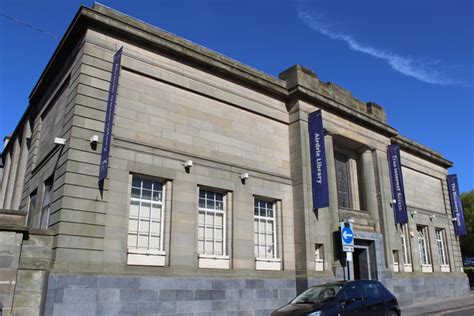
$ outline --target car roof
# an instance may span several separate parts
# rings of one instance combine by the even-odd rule
[[[313,287],[321,286],[336,285],[344,285],[356,283],[369,282],[380,283],[376,280],[373,280],[364,279],[360,280],[343,280],[331,282],[323,283],[325,284],[320,284],[312,286]]]

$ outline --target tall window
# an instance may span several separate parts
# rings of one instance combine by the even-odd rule
[[[324,271],[324,245],[320,243],[316,243],[315,246],[315,270],[318,271]]]
[[[254,222],[255,258],[277,258],[276,245],[276,238],[275,203],[255,198],[254,203]]]
[[[429,265],[431,264],[430,259],[428,246],[427,237],[427,228],[428,227],[419,225],[418,227],[417,225],[418,245],[419,249],[420,261],[422,265]]]
[[[29,198],[28,215],[27,214],[28,222],[27,220],[29,228],[30,227],[33,227],[32,219],[35,218],[37,218],[35,214],[35,209],[37,197],[37,190],[35,190],[30,194]]]
[[[350,181],[350,176],[349,156],[335,151],[334,158],[335,158],[336,180],[338,197],[338,201],[339,207],[346,208],[351,208],[352,206],[351,200]]]
[[[199,192],[198,240],[198,253],[208,255],[225,255],[225,235],[226,237],[225,228],[225,196],[223,193],[200,189]]]
[[[133,176],[132,183],[129,221],[128,240],[128,245],[129,249],[144,250],[163,250],[164,195],[165,186],[160,182],[155,181]]]
[[[411,265],[411,258],[410,245],[408,237],[408,228],[407,224],[405,224],[401,226],[401,240],[402,252],[403,258],[402,256],[404,266],[407,266]]]
[[[40,228],[47,229],[49,226],[49,220],[51,209],[52,200],[53,188],[53,176],[52,176],[46,180],[44,184],[43,202],[42,205],[40,221]]]
[[[443,229],[437,229],[435,230],[436,236],[436,241],[438,253],[438,256],[440,261],[440,265],[443,266],[447,266],[449,265],[445,243],[445,230]]]

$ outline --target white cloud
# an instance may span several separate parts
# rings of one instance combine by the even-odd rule
[[[470,85],[447,77],[436,70],[432,69],[424,62],[412,58],[399,55],[373,46],[360,43],[350,35],[334,31],[332,25],[327,22],[323,16],[314,14],[311,12],[298,8],[298,16],[301,21],[311,29],[320,33],[323,35],[335,40],[339,40],[345,42],[352,50],[366,54],[370,56],[384,60],[391,68],[405,75],[409,76],[426,83],[442,85]]]

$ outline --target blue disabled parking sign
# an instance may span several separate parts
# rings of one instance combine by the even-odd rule
[[[341,239],[342,243],[343,251],[348,252],[353,252],[354,250],[354,237],[352,225],[351,223],[346,223],[342,222],[340,228],[341,226]]]

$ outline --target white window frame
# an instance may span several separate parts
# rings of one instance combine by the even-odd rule
[[[213,209],[202,207],[198,205],[198,216],[201,212],[204,214],[203,241],[203,249],[204,253],[199,253],[199,247],[198,250],[199,255],[208,256],[226,256],[227,252],[226,235],[227,237],[226,224],[227,219],[226,212],[227,207],[226,198],[226,193],[204,188],[200,188],[199,191],[212,192],[215,194],[217,193],[222,194],[223,210],[219,210],[215,208]],[[215,230],[215,222],[216,214],[222,214],[222,220],[223,230],[222,241],[223,245],[222,254],[216,254],[215,251],[216,238],[212,237],[213,247],[213,254],[206,253],[206,231],[207,227],[206,218],[208,213],[212,213],[214,222],[212,226],[213,234]],[[200,225],[198,221],[198,226]],[[217,201],[216,199],[213,201]],[[199,235],[198,240],[199,242]]]
[[[278,200],[273,199],[259,196],[254,196],[253,201],[253,210],[254,218],[253,222],[254,226],[254,253],[256,264],[256,270],[281,270],[281,260],[278,255],[279,255],[279,249],[278,232],[277,232],[279,213]],[[261,222],[267,223],[272,220],[272,230],[273,242],[272,246],[273,250],[272,256],[266,257],[259,256],[259,250],[260,246],[256,238],[255,234],[257,234],[257,238],[259,238],[259,227]],[[255,203],[258,201],[272,203],[272,207],[273,217],[255,215]],[[255,231],[255,224],[257,221],[257,231]],[[255,253],[255,246],[257,246],[257,253]],[[267,245],[265,242],[265,249]]]
[[[258,259],[274,259],[278,258],[278,249],[276,227],[276,201],[272,201],[265,199],[255,197],[254,200],[254,209],[255,209],[255,202],[260,201],[269,203],[273,203],[272,204],[273,217],[255,215],[255,210],[254,212],[254,222],[260,223],[263,222],[267,225],[270,220],[272,223],[272,228],[273,242],[272,246],[273,252],[271,257],[265,256],[260,256],[259,250],[261,245],[259,241],[260,232],[259,227],[261,225],[257,225],[257,232],[254,228],[254,245],[257,245],[257,254],[254,255]],[[264,244],[265,248],[269,245],[265,242]],[[257,240],[255,240],[255,232],[257,235]],[[267,235],[265,229],[263,234]]]
[[[198,267],[201,268],[224,269],[230,269],[230,258],[227,254],[227,211],[228,213],[227,204],[228,192],[223,191],[211,188],[198,186],[197,195],[198,193],[197,206],[197,219],[198,231],[196,236],[198,257]],[[222,254],[215,254],[215,246],[216,240],[213,236],[213,254],[206,254],[206,216],[208,213],[212,213],[214,222],[212,230],[215,230],[215,222],[216,214],[222,214]],[[201,207],[199,201],[201,191],[212,192],[215,194],[222,194],[223,210],[211,209],[205,207]],[[200,253],[199,246],[200,237],[199,236],[199,216],[202,212],[204,215],[203,240],[203,249],[204,253]]]
[[[127,244],[128,254],[127,263],[130,265],[143,265],[164,266],[165,264],[166,253],[164,249],[164,232],[165,218],[166,196],[166,182],[159,179],[153,179],[145,176],[137,175],[131,175],[129,211],[128,220],[137,220],[137,228],[136,232],[137,240],[135,246],[129,244],[128,239],[131,233],[130,228],[127,231]],[[148,243],[147,248],[138,248],[138,245],[140,233],[140,218],[141,204],[144,203],[150,203],[150,215],[148,223]],[[153,205],[157,205],[161,206],[160,211],[160,241],[158,247],[152,247],[151,243],[152,231],[151,226],[153,221],[151,212]],[[142,198],[143,190],[143,180],[153,181],[150,200]],[[162,187],[161,195],[163,200],[159,201],[153,200],[154,183],[160,183]],[[140,180],[140,197],[138,198],[132,196],[133,182],[134,177]],[[132,218],[130,214],[130,210],[132,206],[132,202],[138,202],[138,216]]]
[[[429,245],[427,235],[428,237],[428,227],[426,226],[421,225],[417,225],[417,235],[418,247],[420,259],[421,268],[422,272],[432,272],[432,267],[431,262]]]
[[[320,243],[316,243],[315,246],[315,270],[318,271],[324,271],[324,244]]]
[[[445,240],[445,229],[440,228],[436,228],[435,233],[437,248],[439,259],[440,264],[441,272],[450,272],[450,270],[448,258],[446,245]]]
[[[393,250],[392,253],[393,267],[393,271],[396,272],[400,272],[399,252],[398,250]]]
[[[401,239],[402,251],[403,271],[408,272],[413,272],[411,257],[409,233],[408,232],[409,227],[407,222],[407,224],[402,224],[401,227],[401,236],[400,234]]]

